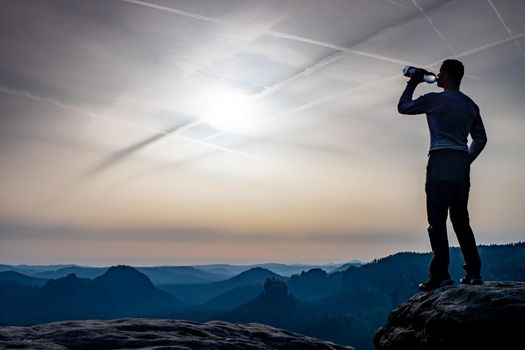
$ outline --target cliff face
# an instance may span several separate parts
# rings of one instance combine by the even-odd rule
[[[71,321],[63,321],[37,325],[29,327],[0,327],[0,349],[37,349],[41,350],[96,349],[146,349],[153,350],[168,349],[191,350],[207,349],[222,350],[242,349],[251,350],[271,350],[275,349],[298,350],[352,350],[352,347],[343,346],[260,324],[235,324],[218,321],[211,321],[203,324],[179,320],[145,319],[133,319]]]
[[[418,293],[391,313],[386,325],[378,330],[374,338],[374,343],[379,350],[412,349],[511,349],[523,343],[523,333],[525,329],[525,282],[487,282],[481,286],[461,285],[441,288],[427,293]]]

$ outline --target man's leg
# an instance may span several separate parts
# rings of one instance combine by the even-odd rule
[[[428,178],[425,186],[428,224],[429,222],[428,232],[432,250],[434,255],[430,265],[430,273],[431,277],[440,279],[449,277],[448,269],[449,265],[449,250],[446,223],[451,196],[451,184],[437,179]]]
[[[468,276],[475,278],[480,277],[481,262],[477,248],[473,232],[469,223],[468,202],[470,185],[468,184],[459,187],[452,195],[450,207],[450,218],[464,257],[465,263],[464,267]]]

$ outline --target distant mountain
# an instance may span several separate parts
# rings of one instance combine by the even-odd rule
[[[359,260],[353,260],[349,262],[339,266],[327,272],[332,273],[340,272],[344,271],[351,267],[358,267],[364,264],[364,263]]]
[[[338,272],[330,274],[319,268],[315,268],[304,272],[304,271],[299,274],[292,275],[287,282],[288,288],[290,292],[302,300],[311,300],[318,299],[330,295],[335,294],[341,290],[341,282],[342,272]]]
[[[279,279],[269,278],[264,285],[264,291],[254,299],[228,312],[219,315],[215,315],[210,319],[216,319],[239,323],[251,323],[253,322],[266,324],[278,327],[284,326],[290,330],[300,332],[317,322],[318,314],[310,307],[300,301],[288,292],[285,282]]]
[[[223,281],[215,282],[204,284],[195,284],[177,285],[173,284],[159,285],[158,287],[162,290],[178,298],[187,304],[201,304],[206,302],[222,293],[237,287],[257,284],[262,285],[267,277],[282,277],[269,270],[260,267],[256,267],[243,272],[238,275]]]
[[[99,276],[106,272],[108,268],[106,267],[96,267],[74,266],[67,266],[54,270],[49,270],[41,271],[33,273],[33,276],[42,278],[53,279],[61,278],[73,273],[80,278],[94,278]]]
[[[227,311],[239,306],[255,298],[263,292],[263,284],[254,284],[252,285],[242,286],[231,289],[225,292],[214,297],[211,300],[199,306],[203,309],[210,310],[223,311]]]
[[[134,314],[149,314],[165,310],[166,306],[180,304],[178,300],[172,296],[156,288],[146,275],[132,267],[121,265],[109,268],[103,275],[93,279],[92,293],[96,296],[95,303],[104,308],[105,312],[112,316],[129,314],[132,309]]]
[[[49,279],[38,278],[29,276],[18,272],[12,271],[2,271],[0,274],[0,280],[3,280],[17,282],[21,284],[40,287],[44,285]]]
[[[134,267],[138,270],[147,275],[154,284],[165,284],[170,283],[177,284],[200,283],[205,283],[227,279],[229,276],[203,271],[190,266],[160,266],[156,267]],[[55,279],[63,277],[73,273],[80,278],[95,278],[105,273],[109,267],[89,267],[72,265],[60,268],[34,272],[32,276],[50,279]]]
[[[279,275],[288,277],[294,274],[298,274],[316,268],[320,268],[330,273],[343,270],[349,266],[356,266],[362,263],[358,261],[354,260],[342,266],[338,264],[311,265],[307,264],[292,264],[270,263],[247,265],[213,264],[205,265],[183,266],[161,266],[145,267],[135,266],[136,269],[146,274],[154,284],[193,284],[215,282],[225,280],[255,267],[261,267],[271,271]],[[80,278],[95,278],[103,274],[110,267],[99,267],[81,266],[72,264],[64,265],[12,265],[0,264],[0,271],[15,271],[26,275],[40,278],[53,279],[61,278],[73,273]]]
[[[0,271],[14,271],[28,275],[32,275],[39,272],[52,270],[53,271],[62,268],[67,267],[71,267],[78,266],[73,264],[53,265],[28,265],[24,264],[20,265],[14,265],[0,264]]]
[[[39,300],[40,288],[38,287],[19,283],[9,280],[0,280],[0,325],[24,325],[35,319],[35,314],[34,310],[39,307]]]
[[[80,278],[90,278],[92,279],[99,276],[103,274],[107,271],[108,267],[94,267],[72,266],[68,266],[52,270],[41,271],[33,273],[33,276],[42,278],[51,279],[56,279],[64,277],[70,274],[74,274]]]
[[[322,269],[326,271],[330,271],[339,266],[338,264],[325,264],[321,265],[299,264],[291,264],[269,263],[259,264],[255,266],[262,267],[267,269],[279,275],[289,277],[294,274],[298,274],[313,269]]]
[[[4,310],[8,308],[10,312],[0,317],[0,324],[29,324],[68,319],[111,318],[133,316],[148,316],[152,314],[158,314],[178,307],[182,304],[174,297],[157,289],[143,273],[129,266],[116,266],[110,268],[102,275],[94,279],[79,278],[73,273],[61,278],[50,280],[41,288],[33,287],[10,281],[0,281],[5,288],[0,295],[0,309]]]
[[[193,265],[193,267],[199,270],[210,273],[220,275],[227,276],[228,279],[246,270],[250,269],[250,267],[246,265],[242,265],[220,264],[209,264],[207,265]]]
[[[243,265],[217,264],[203,265],[194,265],[194,267],[200,270],[232,277],[242,272],[256,267],[260,267],[271,271],[281,276],[289,277],[289,276],[303,272],[315,268],[320,268],[326,271],[332,271],[340,266],[340,264],[308,265],[310,264],[293,264],[271,263],[261,263],[263,264]]]
[[[157,285],[164,284],[193,284],[206,283],[225,280],[231,276],[228,275],[204,271],[192,266],[158,266],[154,267],[137,267],[137,269],[147,275],[153,283]]]

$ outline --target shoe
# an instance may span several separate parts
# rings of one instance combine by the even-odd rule
[[[482,285],[483,283],[483,282],[480,276],[475,276],[475,277],[467,275],[464,276],[464,277],[460,279],[460,284],[475,285]]]
[[[442,287],[449,285],[451,285],[454,283],[450,276],[449,276],[444,278],[440,278],[430,277],[428,281],[419,284],[419,289],[422,291],[429,291]]]

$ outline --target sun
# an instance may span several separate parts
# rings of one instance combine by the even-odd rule
[[[213,127],[223,131],[239,134],[252,134],[257,132],[260,126],[260,121],[255,115],[256,113],[255,102],[252,97],[244,93],[238,91],[225,89],[211,93],[203,100],[203,121]]]

